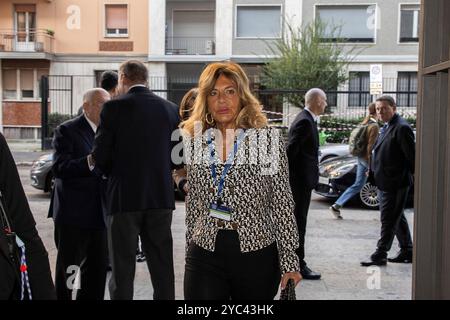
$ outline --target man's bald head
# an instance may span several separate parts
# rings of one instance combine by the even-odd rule
[[[305,104],[311,111],[317,115],[323,114],[327,105],[327,98],[325,93],[322,89],[318,88],[313,88],[309,90],[308,90],[306,94],[305,95]]]
[[[87,90],[83,97],[83,107],[85,115],[94,123],[98,126],[100,119],[100,114],[103,104],[109,100],[110,100],[110,96],[108,92],[101,88],[96,88]]]

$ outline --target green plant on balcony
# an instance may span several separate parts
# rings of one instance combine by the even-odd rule
[[[46,29],[45,31],[47,35],[52,36],[54,36],[54,31],[51,29]]]

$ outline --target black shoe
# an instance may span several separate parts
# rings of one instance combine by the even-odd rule
[[[308,280],[318,280],[321,278],[321,274],[313,271],[308,267],[306,266],[304,266],[300,271],[301,274],[303,279]]]
[[[374,265],[379,266],[383,266],[387,264],[387,254],[386,252],[376,251],[375,253],[371,255],[370,260],[361,262],[361,266],[370,266]]]
[[[395,258],[388,258],[388,261],[394,263],[412,263],[412,250],[400,250]]]
[[[336,219],[342,220],[343,218],[340,211],[339,207],[335,204],[333,204],[329,209],[332,214],[333,214]]]
[[[136,256],[136,261],[138,262],[142,262],[146,261],[146,258],[143,252],[139,252]]]

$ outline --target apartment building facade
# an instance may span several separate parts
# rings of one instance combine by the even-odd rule
[[[96,81],[103,70],[117,70],[120,63],[126,59],[133,58],[145,61],[148,51],[148,1],[126,0],[122,1],[80,0],[6,0],[0,2],[0,125],[6,138],[36,139],[40,136],[41,118],[40,79],[42,75],[56,75],[48,81],[60,90],[50,93],[50,112],[67,113],[67,100],[69,100],[73,114],[82,103],[82,95],[85,90],[96,85]]]
[[[350,0],[334,1],[326,0],[97,0],[8,0],[0,2],[0,100],[2,104],[0,122],[7,137],[37,137],[40,125],[39,81],[41,74],[51,74],[50,83],[70,91],[69,98],[56,91],[50,93],[51,112],[73,113],[81,103],[82,92],[95,84],[95,80],[103,70],[117,70],[121,62],[132,57],[148,64],[150,77],[150,87],[171,100],[178,102],[186,90],[196,85],[198,77],[206,64],[213,61],[232,60],[241,64],[253,79],[257,79],[266,60],[273,56],[267,46],[283,37],[286,20],[295,28],[318,17],[327,22],[342,25],[342,37],[349,39],[342,46],[354,45],[363,50],[350,65],[351,80],[337,90],[356,91],[368,91],[370,64],[383,64],[383,77],[389,79],[385,90],[410,92],[417,89],[418,34],[418,2],[413,0],[381,0],[365,2]],[[342,108],[365,105],[371,97],[365,93],[339,96],[336,103]],[[416,95],[407,93],[399,96],[401,104],[415,104]],[[68,98],[71,105],[70,112],[64,106]],[[77,76],[64,79],[56,76]],[[71,85],[58,83],[68,81]]]

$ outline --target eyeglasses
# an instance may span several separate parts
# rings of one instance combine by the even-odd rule
[[[219,94],[223,96],[228,99],[232,98],[237,95],[237,90],[234,88],[228,88],[222,91],[222,92],[216,89],[214,89],[209,93],[209,97],[216,98],[216,99],[219,98]]]

